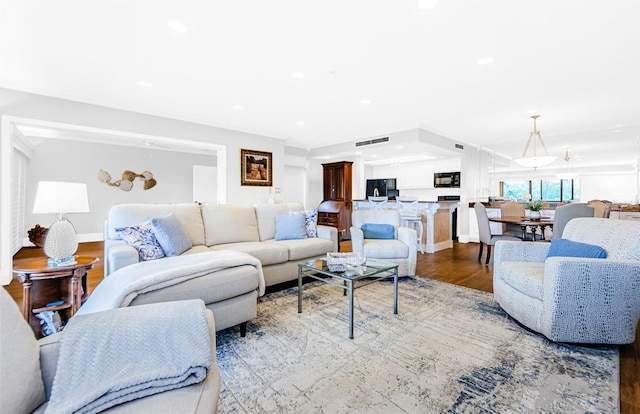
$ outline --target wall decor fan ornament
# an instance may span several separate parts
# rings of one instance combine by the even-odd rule
[[[149,171],[145,171],[139,174],[129,170],[125,170],[122,174],[122,179],[112,182],[110,174],[104,170],[100,169],[98,175],[98,180],[103,183],[106,183],[107,185],[117,187],[124,191],[130,191],[133,187],[135,178],[137,178],[143,181],[143,189],[146,190],[153,188],[158,182],[153,178],[153,174]]]

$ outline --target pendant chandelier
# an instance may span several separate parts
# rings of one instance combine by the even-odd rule
[[[534,127],[530,135],[523,152],[522,157],[514,160],[517,163],[523,166],[535,169],[539,167],[548,165],[558,157],[553,156],[549,156],[546,147],[536,126],[536,121],[539,115],[534,115],[530,117],[533,119]],[[538,155],[538,145],[540,145],[544,151],[544,155]],[[532,154],[528,155],[529,148],[532,147]]]
[[[564,158],[565,162],[561,168],[557,171],[557,177],[564,180],[573,179],[577,177],[577,174],[573,168],[570,162],[570,158],[567,149]]]

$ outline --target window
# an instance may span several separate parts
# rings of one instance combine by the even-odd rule
[[[559,180],[534,180],[512,181],[500,181],[500,196],[504,198],[524,200],[526,194],[531,194],[531,201],[539,200],[565,202],[580,198],[580,181],[571,179]]]

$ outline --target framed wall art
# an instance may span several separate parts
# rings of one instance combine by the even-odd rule
[[[272,153],[266,152],[243,149],[241,149],[241,186],[272,186]]]

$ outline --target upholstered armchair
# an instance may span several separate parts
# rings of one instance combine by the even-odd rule
[[[4,288],[0,288],[0,348],[2,352],[0,356],[0,413],[42,413],[49,409],[53,412],[72,412],[70,405],[96,409],[111,413],[133,413],[137,412],[174,413],[179,412],[216,413],[221,383],[215,356],[215,329],[212,312],[196,301],[171,302],[117,309],[79,317],[85,319],[80,322],[72,317],[64,331],[37,340],[30,326],[24,319],[17,305]],[[171,334],[163,331],[162,326],[171,322],[172,318],[178,318],[177,323],[183,322],[184,313],[196,314],[198,329],[192,324],[175,334],[180,337],[177,342],[185,347],[171,347],[172,341],[163,339]],[[204,364],[191,370],[184,370],[175,361],[188,352],[193,360],[208,361],[211,367],[208,373]],[[126,352],[128,343],[137,348],[141,341],[148,341],[152,351],[141,351],[146,356],[136,359],[140,364],[133,363]],[[162,339],[146,337],[139,323],[148,319],[161,321],[155,334]],[[199,348],[186,346],[195,340],[181,336],[188,330],[205,334],[198,337]],[[94,340],[103,331],[105,336],[113,333],[106,327],[110,325],[122,335],[108,337],[107,341]],[[157,375],[155,362],[158,358],[169,362],[161,367],[165,375]],[[91,375],[96,370],[101,373],[84,382],[80,370]],[[176,367],[185,374],[181,378],[173,377]],[[62,395],[75,394],[73,398],[58,398],[62,394],[58,390],[63,390]],[[68,378],[84,385],[68,384]],[[191,384],[175,389],[176,383]],[[134,328],[133,332],[123,329],[122,325]],[[84,358],[90,361],[85,364],[76,364]],[[194,349],[199,350],[197,358],[192,355]],[[166,391],[153,394],[150,389]],[[80,333],[80,340],[74,336],[74,331]],[[145,365],[145,369],[136,369],[141,364]],[[107,393],[100,392],[111,387]],[[87,393],[87,388],[96,394]],[[128,402],[113,405],[124,400]],[[124,320],[132,322],[120,324]],[[140,399],[140,395],[150,395]]]
[[[416,272],[417,248],[417,235],[416,230],[400,226],[401,221],[400,214],[395,210],[359,210],[352,213],[351,239],[353,252],[362,253],[368,258],[381,260],[398,264],[398,276],[415,276]],[[374,236],[386,238],[369,238],[366,229],[372,225],[388,225],[391,230],[385,235]]]
[[[522,324],[554,341],[561,342],[601,344],[626,344],[634,342],[636,329],[640,315],[640,222],[599,218],[575,218],[567,223],[563,232],[563,239],[586,244],[572,247],[583,250],[577,255],[584,255],[584,249],[598,246],[606,251],[606,258],[565,257],[577,252],[561,251],[554,247],[561,245],[556,238],[550,243],[529,243],[502,241],[496,243],[494,263],[493,286],[495,299],[506,312]],[[551,248],[553,257],[547,257]],[[559,241],[564,244],[571,242]]]

